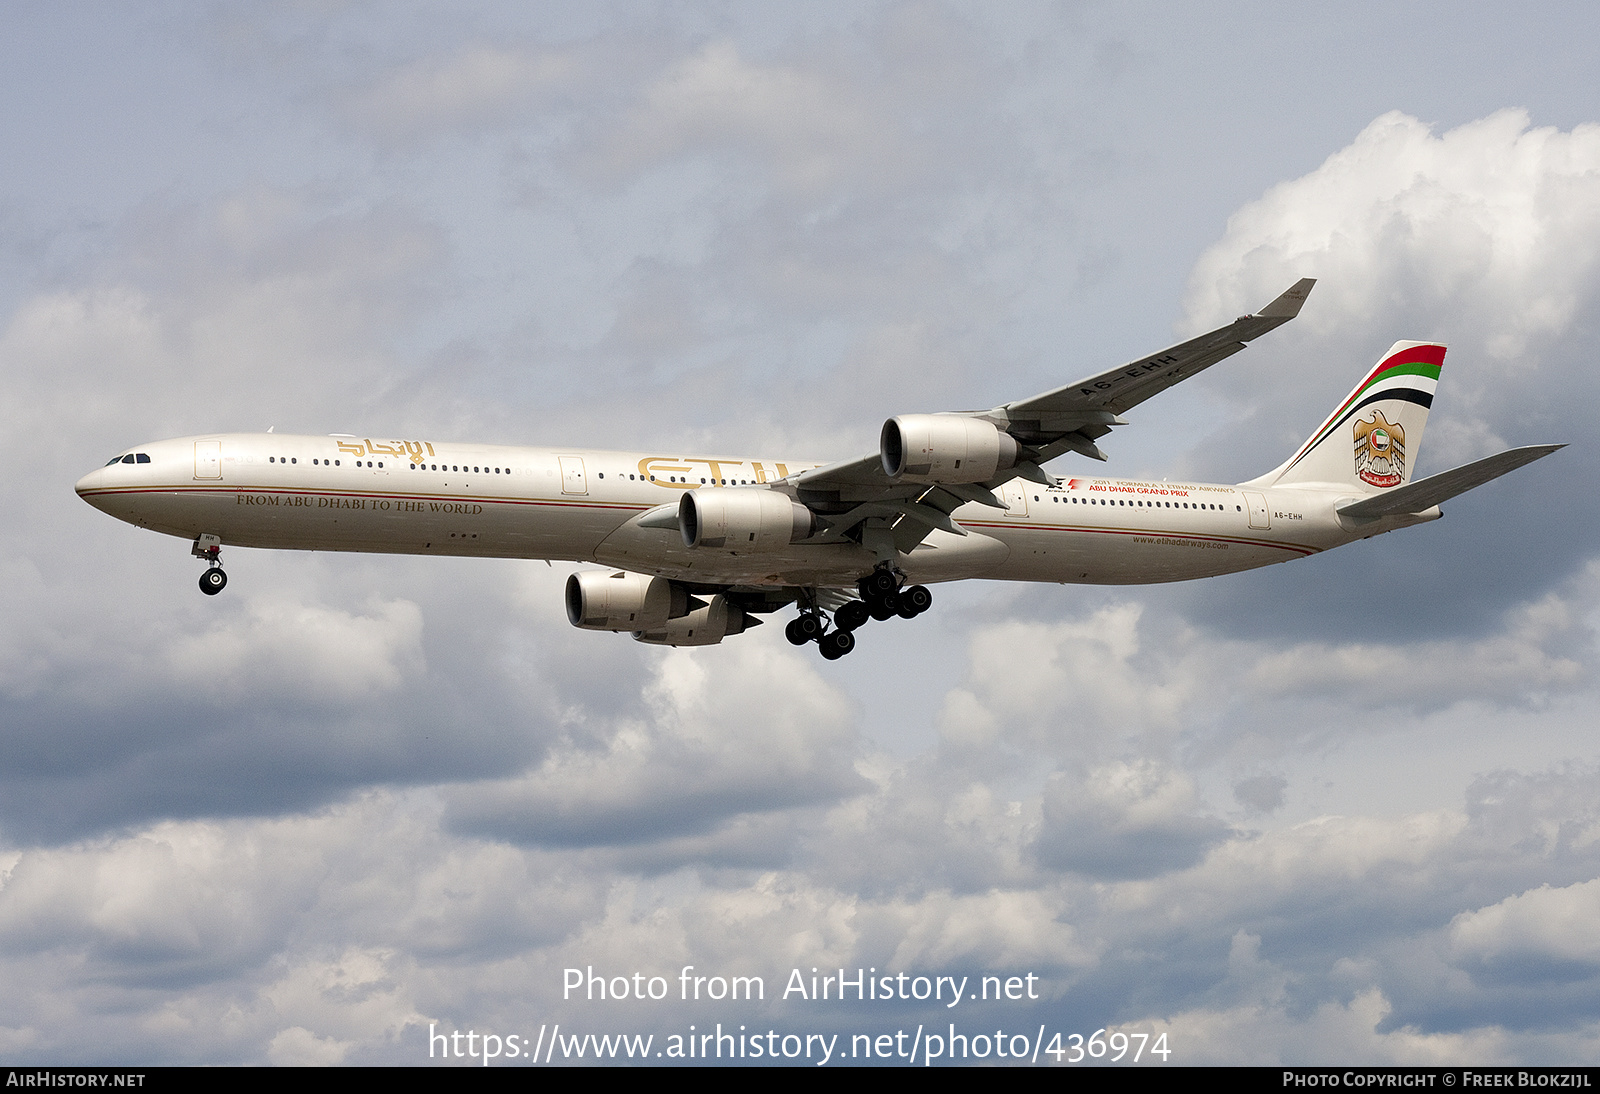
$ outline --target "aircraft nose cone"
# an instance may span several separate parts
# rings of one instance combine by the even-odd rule
[[[104,468],[96,468],[79,479],[75,485],[75,492],[91,504],[94,504],[93,491],[100,487],[104,479]]]

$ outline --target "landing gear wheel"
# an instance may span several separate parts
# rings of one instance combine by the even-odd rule
[[[223,590],[227,583],[227,577],[224,571],[219,567],[213,567],[207,569],[201,576],[199,580],[199,586],[202,592],[208,595],[215,595]]]
[[[899,598],[897,594],[892,593],[886,596],[876,597],[872,600],[867,602],[869,613],[873,619],[881,621],[886,620],[897,614],[899,607]]]
[[[835,630],[822,637],[819,641],[819,648],[822,656],[828,660],[835,660],[850,652],[855,646],[855,640],[853,634],[846,630]]]
[[[919,613],[918,609],[902,594],[896,598],[898,602],[895,612],[903,619],[911,619],[916,617]]]
[[[793,623],[795,633],[802,636],[802,641],[820,640],[823,630],[823,621],[816,613],[807,611],[801,614]]]
[[[799,646],[806,644],[811,639],[800,630],[801,620],[797,618],[789,622],[785,629],[785,636],[792,645]]]
[[[931,593],[926,586],[917,585],[901,591],[900,596],[903,606],[910,606],[914,615],[918,615],[927,610],[931,605],[932,598]]]
[[[834,614],[835,625],[842,631],[853,631],[866,623],[870,619],[871,614],[867,604],[859,600],[855,600],[842,605]]]
[[[884,568],[875,570],[859,582],[858,589],[867,602],[892,594],[898,589],[899,583],[893,571]]]

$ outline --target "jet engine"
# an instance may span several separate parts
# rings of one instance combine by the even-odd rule
[[[1012,437],[985,420],[954,414],[904,415],[886,421],[881,432],[880,446],[883,469],[891,480],[930,483],[978,483],[993,478],[998,471],[1013,468],[1019,457],[1019,446]]]
[[[691,548],[701,547],[751,551],[776,550],[813,535],[816,521],[811,511],[781,492],[769,489],[717,489],[692,490],[683,494],[679,505],[679,524],[684,544]]]
[[[634,631],[665,626],[671,621],[688,615],[702,604],[690,597],[686,588],[668,580],[629,572],[580,571],[570,575],[565,586],[565,602],[569,620],[574,626],[585,629],[616,631]]]
[[[698,646],[719,644],[726,636],[738,634],[751,627],[760,625],[761,621],[750,615],[719,593],[709,601],[680,618],[673,619],[663,626],[639,630],[634,633],[635,640],[652,644],[678,646]]]

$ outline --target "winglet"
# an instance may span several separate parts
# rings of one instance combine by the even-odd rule
[[[1291,319],[1297,315],[1317,280],[1313,278],[1303,278],[1256,314],[1261,317]]]

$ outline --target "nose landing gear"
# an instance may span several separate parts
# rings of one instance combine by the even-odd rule
[[[196,539],[191,549],[191,554],[206,561],[208,566],[199,579],[199,588],[207,595],[215,595],[223,590],[227,583],[227,576],[221,567],[220,558],[221,539],[217,535],[201,534]]]

